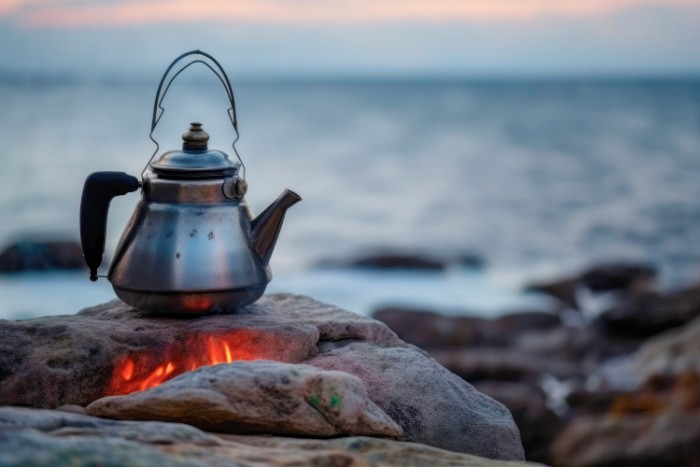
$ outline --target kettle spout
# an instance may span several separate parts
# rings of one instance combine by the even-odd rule
[[[266,267],[269,264],[284,218],[286,210],[297,202],[301,201],[301,197],[297,194],[289,189],[285,189],[283,193],[262,212],[256,218],[251,221],[252,236],[255,242],[255,249]]]

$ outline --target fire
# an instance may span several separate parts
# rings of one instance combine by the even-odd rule
[[[203,333],[190,335],[181,340],[177,340],[167,347],[158,352],[152,350],[135,352],[122,359],[115,367],[106,391],[105,395],[121,395],[144,390],[154,387],[185,372],[191,371],[203,366],[229,363],[238,360],[253,360],[257,358],[256,352],[251,351],[251,344],[255,339],[250,330],[238,330],[219,334]]]
[[[202,311],[211,309],[213,305],[212,299],[207,296],[201,296],[198,294],[192,294],[190,295],[185,295],[183,298],[185,308],[191,310],[195,310]]]

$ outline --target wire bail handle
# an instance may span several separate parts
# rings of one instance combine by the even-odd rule
[[[168,67],[163,75],[158,87],[154,102],[149,137],[157,147],[142,172],[142,178],[159,150],[159,143],[153,138],[153,133],[164,112],[162,105],[164,99],[174,79],[187,68],[197,63],[201,63],[208,68],[215,74],[226,90],[230,105],[227,113],[234,129],[235,133],[235,137],[231,147],[237,159],[241,165],[242,173],[241,179],[245,180],[245,167],[235,147],[235,144],[239,138],[238,124],[233,90],[228,77],[225,71],[218,61],[208,53],[198,50],[193,50],[182,54],[175,59]],[[171,72],[181,60],[192,55],[197,55],[203,57],[193,59],[180,68],[170,78],[166,83],[166,79]],[[204,60],[209,60],[211,64],[206,61]]]

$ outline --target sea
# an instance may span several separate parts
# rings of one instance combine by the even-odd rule
[[[406,306],[448,313],[492,316],[519,309],[542,309],[552,305],[548,297],[523,291],[526,283],[574,274],[589,265],[614,261],[640,262],[658,267],[662,288],[679,288],[700,281],[700,79],[421,79],[233,80],[240,134],[236,135],[229,120],[227,95],[214,78],[198,75],[175,82],[163,102],[163,114],[153,134],[162,151],[180,147],[180,136],[191,121],[201,121],[211,137],[210,146],[231,154],[233,140],[245,165],[249,205],[258,213],[287,186],[304,199],[289,210],[271,264],[274,277],[267,291],[306,294],[365,315],[382,306]],[[0,79],[0,248],[19,239],[41,236],[78,240],[80,196],[84,180],[93,171],[111,170],[139,175],[157,147],[148,139],[158,79],[74,78]],[[106,278],[92,284],[84,271],[0,274],[0,318],[11,319],[70,313],[115,297]],[[386,251],[450,258],[476,256],[483,259],[483,268],[456,263],[442,271],[380,271],[318,265]],[[134,193],[114,199],[109,213],[107,251],[110,257],[139,195]]]

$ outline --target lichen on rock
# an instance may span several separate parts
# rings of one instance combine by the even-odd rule
[[[85,408],[89,414],[113,419],[132,420],[156,420],[186,423],[209,431],[236,433],[268,433],[323,437],[342,435],[372,435],[399,438],[404,431],[367,397],[363,383],[358,378],[346,373],[322,370],[308,365],[296,365],[267,361],[241,362],[204,367],[183,374],[156,387],[126,395],[106,397],[92,403]]]

